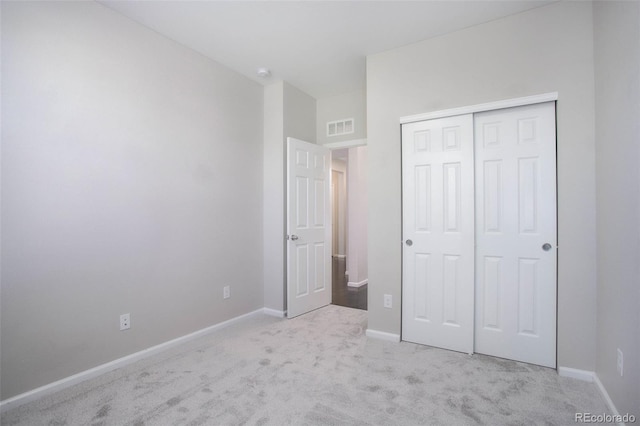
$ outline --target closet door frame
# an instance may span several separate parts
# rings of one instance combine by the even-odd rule
[[[558,100],[558,92],[551,92],[543,94],[498,101],[467,106],[419,114],[401,117],[399,121],[401,125],[415,122],[466,114],[473,114],[488,111],[502,109],[548,102],[554,102]]]

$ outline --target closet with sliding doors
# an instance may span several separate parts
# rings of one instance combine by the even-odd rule
[[[479,353],[556,368],[557,213],[556,206],[556,133],[555,94],[403,118],[402,123],[403,275],[402,284],[402,340],[468,353]]]

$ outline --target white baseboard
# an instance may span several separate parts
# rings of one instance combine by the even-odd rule
[[[370,329],[366,329],[366,336],[371,338],[388,341],[393,342],[400,342],[400,335],[398,334],[389,333]]]
[[[619,413],[615,405],[609,395],[606,389],[595,372],[591,371],[570,368],[568,367],[558,367],[558,373],[560,376],[572,378],[589,382],[594,382],[601,394],[611,412],[615,416],[619,416]],[[625,426],[625,423],[617,422],[618,426]]]
[[[368,283],[368,279],[366,279],[359,282],[348,282],[348,287],[360,287],[365,285]]]
[[[603,397],[609,408],[614,416],[619,416],[619,413],[615,405],[609,395],[606,389],[600,380],[598,376],[594,372],[594,380]],[[625,426],[625,423],[620,422],[616,423],[620,426]]]
[[[566,367],[558,367],[558,374],[563,377],[567,377],[576,379],[588,382],[594,382],[595,372],[577,369]]]
[[[244,318],[265,313],[264,309],[262,308],[257,310],[222,322],[160,344],[126,356],[81,372],[2,401],[0,401],[0,414],[10,409],[38,399],[82,382],[99,376],[114,370],[128,365],[171,348],[211,333],[228,326]]]
[[[265,307],[264,309],[263,307],[263,313],[266,315],[275,317],[280,318],[285,318],[286,314],[286,311],[277,310]]]

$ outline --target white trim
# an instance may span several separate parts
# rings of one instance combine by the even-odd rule
[[[263,313],[266,315],[279,318],[285,318],[286,314],[286,311],[278,310],[273,309],[264,307],[266,308],[263,308]]]
[[[356,147],[367,145],[367,139],[365,138],[363,139],[357,139],[345,141],[328,143],[320,145],[327,148],[331,150]]]
[[[368,283],[368,279],[366,279],[359,282],[351,282],[349,281],[347,285],[349,286],[347,287],[360,287],[365,285]]]
[[[400,123],[403,124],[433,119],[480,112],[535,104],[554,101],[558,100],[558,92],[551,92],[543,94],[505,100],[486,103],[431,112],[407,116],[400,118]]]
[[[567,377],[588,382],[593,382],[597,387],[608,407],[614,416],[620,415],[615,405],[609,395],[606,389],[595,372],[591,371],[577,369],[566,367],[558,367],[558,374],[563,377]],[[618,422],[618,426],[625,426],[624,422]]]
[[[400,335],[398,334],[389,333],[370,329],[366,329],[366,336],[372,338],[396,343],[400,342]]]
[[[614,416],[620,415],[615,405],[609,395],[606,389],[600,380],[598,376],[594,372],[594,380],[600,392],[608,406]],[[616,423],[620,426],[625,426],[625,423],[621,422]]]
[[[2,401],[0,401],[0,413],[59,391],[125,366],[198,338],[230,325],[244,318],[264,313],[264,308],[256,310],[177,338],[120,358],[37,388]]]
[[[567,377],[584,381],[589,382],[594,382],[595,372],[591,371],[577,369],[566,367],[558,367],[558,374],[563,377]]]

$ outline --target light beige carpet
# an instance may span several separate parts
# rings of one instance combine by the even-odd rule
[[[558,376],[554,370],[480,355],[468,355],[407,343],[391,343],[367,338],[364,333],[367,321],[365,311],[335,306],[329,306],[294,319],[284,320],[258,315],[202,338],[7,412],[2,417],[2,425],[338,425],[572,425],[576,412],[610,413],[594,384]]]

